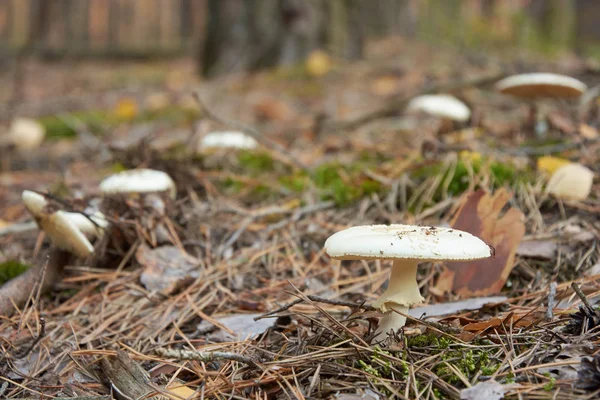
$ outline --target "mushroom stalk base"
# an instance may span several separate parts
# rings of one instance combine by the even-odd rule
[[[405,325],[407,317],[403,315],[408,314],[409,306],[405,306],[395,304],[387,306],[392,310],[388,311],[380,320],[374,341],[380,341],[386,339],[389,334],[396,333],[399,329]]]
[[[421,303],[423,299],[420,293],[416,278],[417,274],[417,267],[420,260],[396,260],[392,267],[388,287],[381,297],[372,305],[387,314],[380,320],[376,335],[376,340],[380,340],[385,339],[390,331],[396,331],[405,325],[406,317],[398,314],[395,310],[407,315],[408,311],[410,305]]]

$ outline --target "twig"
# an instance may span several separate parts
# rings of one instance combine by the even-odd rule
[[[37,225],[35,221],[28,221],[26,222],[13,224],[0,229],[0,237],[3,236],[18,233],[28,232],[37,229]]]
[[[45,337],[46,331],[46,327],[45,320],[43,317],[39,317],[40,330],[38,334],[33,341],[30,346],[23,351],[15,355],[15,358],[23,358],[30,354],[34,347],[39,343],[41,339]]]
[[[506,73],[496,73],[489,75],[455,82],[434,84],[417,91],[408,95],[392,100],[380,108],[372,112],[349,121],[333,121],[325,124],[325,130],[352,130],[362,125],[381,118],[384,118],[402,111],[411,99],[417,96],[426,94],[453,91],[468,87],[477,86],[482,86],[496,81],[504,77]]]
[[[260,367],[255,361],[248,357],[238,354],[230,352],[221,352],[217,351],[213,352],[200,352],[191,350],[179,349],[181,350],[158,348],[154,352],[161,357],[172,358],[179,360],[191,360],[209,362],[220,360],[227,360],[240,362],[252,367],[261,369]]]
[[[216,122],[231,128],[239,130],[248,135],[253,137],[255,140],[279,154],[282,161],[290,160],[288,161],[297,168],[306,172],[310,169],[296,157],[292,153],[276,142],[259,133],[257,130],[249,126],[238,121],[228,120],[216,114],[206,105],[197,91],[192,94],[208,118]]]
[[[546,315],[546,320],[551,321],[553,318],[553,309],[555,301],[556,290],[557,286],[556,282],[552,282],[549,288],[548,301]]]
[[[574,291],[583,303],[589,310],[594,311],[596,310],[593,307],[589,302],[587,298],[581,289],[577,284],[578,283],[572,281],[571,286]]]
[[[339,306],[344,306],[352,308],[361,308],[371,312],[376,309],[369,305],[363,303],[359,304],[353,302],[338,300],[329,299],[313,295],[309,295],[305,297],[314,302],[329,304]],[[299,298],[275,310],[266,313],[260,316],[254,318],[255,321],[262,319],[289,309],[294,306],[303,302],[304,302],[304,298]]]

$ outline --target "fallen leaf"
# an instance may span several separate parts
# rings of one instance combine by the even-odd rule
[[[570,164],[569,160],[557,157],[549,156],[543,156],[537,159],[537,170],[541,172],[546,173],[549,175],[553,174],[555,171],[564,166]]]
[[[254,318],[261,316],[263,313],[256,313],[252,314],[238,314],[217,318],[216,321],[236,334],[232,335],[226,332],[222,332],[224,340],[244,340],[249,338],[253,338],[265,332],[269,328],[273,326],[275,319],[271,318],[265,318],[254,321]],[[204,319],[196,328],[199,331],[206,331],[215,325]]]
[[[542,259],[552,259],[555,255],[558,248],[558,243],[554,240],[532,240],[528,241],[524,241],[520,243],[517,249],[517,255],[524,257]]]
[[[501,384],[494,380],[490,380],[488,381],[480,382],[470,388],[462,389],[460,393],[460,400],[478,400],[482,399],[491,400],[501,400],[507,392],[520,386],[519,384]]]
[[[454,262],[448,263],[439,278],[435,288],[439,292],[452,291],[465,297],[483,296],[500,292],[514,266],[514,261],[517,249],[525,232],[524,217],[523,213],[515,208],[511,208],[500,217],[500,213],[512,195],[504,189],[500,189],[492,196],[481,189],[466,196],[451,225],[454,228],[468,232],[480,238],[495,249],[495,255],[491,258],[468,262]]]
[[[164,294],[172,293],[176,289],[186,280],[197,278],[201,273],[198,268],[199,261],[173,246],[164,246],[152,249],[147,246],[143,245],[136,250],[136,259],[144,268],[140,280],[146,289],[153,291],[158,291]]]
[[[372,81],[371,86],[371,92],[376,95],[381,96],[388,96],[398,92],[400,82],[397,76],[391,75],[384,75],[376,78]]]
[[[567,134],[574,134],[576,131],[576,126],[572,120],[567,116],[559,112],[551,112],[548,116],[548,120],[551,126]]]
[[[115,115],[119,118],[127,121],[135,118],[138,112],[138,106],[134,99],[128,98],[122,98],[117,104],[114,111]]]
[[[558,169],[553,173],[548,182],[546,188],[546,192],[560,198],[575,200],[585,200],[590,195],[594,178],[594,172],[580,163],[570,163]]]
[[[170,394],[172,394],[178,398],[189,399],[193,398],[196,393],[194,390],[186,386],[182,382],[176,381],[166,386]]]
[[[296,112],[286,103],[278,99],[268,97],[264,97],[256,101],[253,107],[253,111],[258,118],[263,121],[278,121],[283,122],[293,120],[296,116]]]
[[[579,132],[585,139],[594,140],[592,139],[597,139],[600,135],[600,134],[597,129],[589,125],[582,123],[579,126]]]
[[[424,314],[428,317],[440,316],[454,314],[461,311],[472,310],[477,310],[487,304],[500,303],[507,300],[507,296],[495,296],[491,297],[472,298],[470,299],[452,302],[448,302],[431,305],[410,307],[408,314],[416,318],[420,318]]]
[[[332,64],[330,58],[327,53],[321,50],[313,50],[309,55],[306,61],[306,70],[311,76],[318,77],[322,76],[328,73],[331,69]]]

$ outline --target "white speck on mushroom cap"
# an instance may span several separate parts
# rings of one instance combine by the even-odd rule
[[[124,171],[110,176],[104,179],[100,184],[100,189],[104,194],[117,193],[141,193],[169,191],[170,195],[174,198],[176,194],[176,189],[175,184],[168,174],[162,171],[147,169],[135,169]]]
[[[200,147],[205,149],[212,148],[226,148],[249,149],[253,149],[258,147],[258,142],[252,137],[242,132],[236,131],[215,131],[203,136],[201,140]]]
[[[466,232],[450,228],[418,226],[396,224],[394,225],[376,225],[352,227],[338,232],[329,237],[325,243],[325,249],[328,255],[335,259],[346,260],[371,259],[416,259],[424,261],[465,261],[491,257],[491,249],[487,244],[477,237]]]
[[[467,105],[455,97],[447,94],[435,94],[431,95],[424,95],[416,97],[409,102],[406,109],[408,112],[415,111],[421,111],[432,115],[457,121],[466,121],[470,118],[471,112]]]
[[[529,98],[544,97],[567,98],[580,97],[587,89],[587,85],[577,79],[563,75],[551,73],[528,73],[511,76],[503,79],[496,83],[496,88],[499,92],[512,95],[518,97]]]

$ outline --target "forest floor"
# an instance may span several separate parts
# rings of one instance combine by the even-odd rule
[[[0,289],[0,398],[150,398],[407,399],[596,398],[600,392],[600,313],[593,305],[600,294],[600,181],[595,179],[590,196],[580,201],[557,198],[546,192],[548,177],[564,160],[577,161],[600,173],[600,119],[597,100],[543,103],[550,129],[541,141],[527,124],[528,104],[494,92],[493,82],[508,74],[536,70],[569,74],[594,87],[600,75],[596,64],[569,56],[555,61],[488,58],[392,39],[371,47],[366,61],[293,67],[202,82],[195,77],[191,61],[132,63],[27,63],[18,94],[4,92],[0,115],[36,117],[46,128],[47,138],[40,148],[25,152],[3,150],[0,165],[0,276],[6,283]],[[495,258],[466,264],[422,263],[417,277],[427,308],[414,307],[403,331],[378,344],[372,338],[380,313],[369,306],[386,287],[390,263],[383,261],[334,261],[322,250],[328,236],[349,226],[396,223],[453,227],[471,232],[495,247]],[[58,209],[79,212],[96,202],[111,222],[88,259],[60,256],[24,208],[20,194],[27,189],[45,193]],[[97,184],[110,174],[139,166],[166,171],[177,184],[177,197],[102,196]],[[451,92],[473,109],[470,123],[456,123],[402,113],[408,100],[419,93]],[[208,131],[242,129],[261,142],[256,150],[203,150],[197,144]],[[15,276],[32,265],[17,288],[21,298],[5,302]],[[15,75],[0,75],[3,87],[13,87]]]

